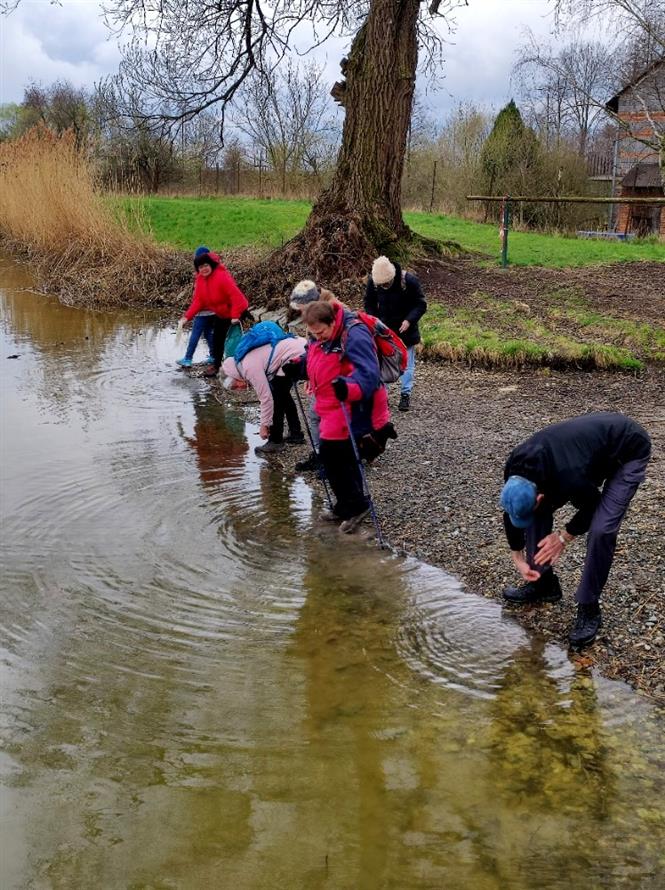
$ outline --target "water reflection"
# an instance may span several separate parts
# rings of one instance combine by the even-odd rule
[[[300,478],[253,455],[257,427],[232,406],[218,404],[205,383],[173,371],[173,331],[112,316],[86,316],[23,292],[4,295],[2,354],[22,353],[2,377],[2,476],[3,530],[0,599],[0,810],[3,839],[0,884],[3,888],[142,887],[449,887],[470,888],[659,887],[665,845],[663,720],[622,687],[574,671],[565,653],[525,634],[495,604],[473,596],[439,569],[391,557],[316,520],[318,498]],[[80,347],[91,336],[94,356]]]

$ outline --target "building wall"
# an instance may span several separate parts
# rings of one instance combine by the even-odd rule
[[[620,130],[617,164],[617,176],[622,179],[637,162],[658,162],[657,150],[638,141],[632,134],[650,138],[654,138],[654,127],[649,120],[649,116],[658,130],[665,133],[665,63],[657,68],[637,86],[628,89],[618,97],[618,106],[617,113],[620,119],[630,125],[632,135]]]
[[[660,238],[665,238],[665,206],[649,205],[635,205],[621,204],[617,205],[616,232],[636,232],[639,226],[637,217],[648,213],[653,226],[654,219],[657,224],[652,229],[653,234],[659,234]],[[663,197],[663,193],[655,189],[630,189],[623,187],[621,197]]]

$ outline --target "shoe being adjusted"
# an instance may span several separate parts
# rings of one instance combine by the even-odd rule
[[[319,468],[319,460],[315,452],[310,452],[309,456],[304,460],[296,462],[294,469],[299,472],[316,472]]]
[[[402,412],[408,412],[410,409],[410,394],[406,393],[402,393],[400,399],[398,406],[398,410]]]
[[[192,360],[185,357],[176,360],[176,364],[184,368],[190,368],[192,365]]]
[[[345,520],[340,523],[339,530],[346,534],[351,534],[357,529],[370,512],[369,507],[365,510],[357,515]]]
[[[600,608],[597,604],[578,604],[576,622],[569,635],[569,641],[571,648],[578,649],[587,646],[593,642],[602,624],[602,616]]]
[[[563,597],[558,577],[552,570],[545,572],[537,582],[528,582],[518,587],[508,587],[503,592],[504,599],[511,604],[520,605],[547,602],[557,602]]]
[[[291,432],[284,438],[284,442],[288,444],[301,444],[305,442],[305,435],[301,432]]]
[[[266,455],[279,453],[284,450],[285,446],[283,443],[276,443],[268,440],[265,444],[255,447],[254,452],[257,455]]]

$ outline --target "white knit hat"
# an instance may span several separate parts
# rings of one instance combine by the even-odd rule
[[[308,280],[302,280],[294,288],[290,297],[290,304],[292,308],[302,310],[306,304],[320,300],[320,291],[315,282]]]
[[[374,262],[372,266],[371,276],[375,285],[390,284],[396,275],[396,269],[392,262],[385,256],[379,256]]]

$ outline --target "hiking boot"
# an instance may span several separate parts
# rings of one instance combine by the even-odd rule
[[[305,441],[305,435],[301,432],[291,432],[284,438],[284,442],[288,444],[303,444]]]
[[[341,519],[331,508],[325,508],[319,512],[319,517],[320,519],[327,522],[337,522]]]
[[[312,451],[306,459],[295,463],[294,469],[299,472],[307,472],[311,471],[314,472],[319,469],[319,459],[315,452]]]
[[[578,604],[576,622],[569,635],[569,643],[571,648],[578,649],[585,647],[593,642],[602,624],[602,616],[600,608],[598,604]]]
[[[203,376],[207,378],[216,378],[220,370],[212,364],[207,366],[203,372]]]
[[[410,409],[410,394],[406,393],[402,393],[400,399],[398,406],[398,410],[402,412],[408,412]]]
[[[518,587],[508,587],[503,592],[504,599],[509,603],[516,605],[524,605],[547,602],[556,602],[561,599],[562,593],[558,577],[551,570],[546,572],[535,582],[528,582]]]
[[[192,367],[192,360],[185,357],[176,360],[176,364],[183,368],[188,368]]]
[[[339,529],[342,532],[346,534],[351,534],[357,529],[370,512],[369,507],[359,514],[341,522]]]
[[[283,443],[276,443],[268,440],[265,444],[255,447],[254,452],[257,455],[267,455],[279,453],[284,450],[285,446]]]

